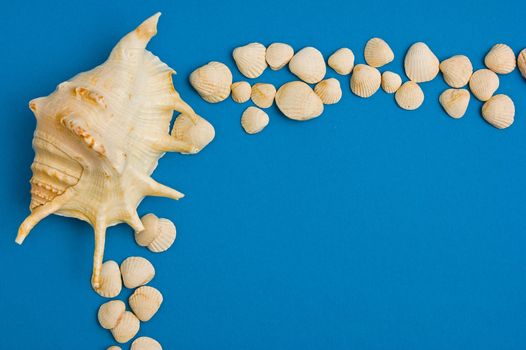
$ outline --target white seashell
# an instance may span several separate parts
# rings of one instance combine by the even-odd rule
[[[194,145],[194,148],[199,151],[206,147],[215,137],[215,131],[213,126],[206,120],[195,113],[192,115],[184,113],[175,118],[171,134],[175,140]],[[186,151],[181,151],[182,154],[190,154]]]
[[[239,103],[243,103],[247,102],[250,98],[251,94],[251,87],[249,83],[245,81],[239,81],[241,82],[236,82],[232,84],[231,89],[232,98],[235,102]]]
[[[315,118],[322,114],[324,108],[323,103],[316,93],[311,88],[311,87],[303,82],[297,81],[293,81],[285,84],[278,89],[275,99],[276,100],[276,104],[282,113],[287,117],[294,120],[303,121]]]
[[[148,321],[156,314],[160,307],[163,301],[163,297],[161,293],[155,288],[148,286],[143,286],[136,289],[133,294],[129,298],[129,304],[132,310],[139,320],[144,322]]]
[[[414,110],[420,107],[424,100],[424,94],[422,90],[418,84],[412,81],[407,81],[396,91],[395,95],[395,99],[397,103],[402,109],[409,110]]]
[[[395,93],[401,85],[402,84],[402,80],[400,76],[396,73],[390,71],[386,71],[382,73],[381,78],[381,85],[383,90],[387,93]]]
[[[126,307],[123,301],[117,300],[112,300],[105,303],[100,306],[98,312],[98,320],[101,326],[105,329],[112,329],[117,325],[125,311]]]
[[[519,54],[517,58],[517,63],[519,70],[524,78],[526,79],[526,48],[519,53]]]
[[[444,79],[448,85],[454,88],[460,88],[468,84],[470,78],[473,72],[473,68],[471,62],[467,56],[461,55],[455,55],[441,62],[439,68],[443,75]]]
[[[353,69],[354,65],[355,58],[353,53],[350,49],[346,48],[341,48],[335,52],[329,57],[328,61],[328,65],[340,75],[346,75],[350,74]]]
[[[266,57],[266,47],[259,43],[250,43],[250,44],[234,49],[233,53],[233,57],[236,64],[239,70],[245,77],[250,78],[256,78],[260,76],[264,71],[267,67]]]
[[[506,74],[511,73],[515,69],[516,65],[515,55],[512,49],[508,45],[502,44],[495,44],[486,55],[484,61],[485,65],[491,70],[496,73],[501,74]]]
[[[333,104],[338,103],[342,96],[342,91],[338,80],[334,78],[330,78],[321,81],[315,86],[314,91],[320,98],[324,104]]]
[[[406,54],[404,62],[405,72],[409,79],[417,83],[430,81],[435,78],[439,71],[439,60],[425,43],[421,42],[417,42],[411,46]]]
[[[110,347],[106,349],[108,350],[122,350],[121,347],[115,346],[110,346]]]
[[[385,65],[394,60],[394,54],[392,50],[388,44],[382,39],[378,38],[371,38],[367,43],[364,50],[364,56],[365,60],[369,66],[376,67],[380,67]]]
[[[205,101],[212,103],[217,103],[226,99],[230,94],[230,87],[232,83],[232,74],[227,66],[220,62],[213,61],[193,71],[190,76],[189,81],[192,86]]]
[[[499,94],[492,97],[487,101],[484,104],[482,108],[482,115],[485,120],[489,123],[495,127],[499,129],[503,129],[508,127],[513,124],[514,120],[515,112],[515,107],[513,101],[507,95]]]
[[[132,342],[130,350],[162,350],[162,347],[159,342],[158,342],[152,338],[146,337],[143,336],[136,339]]]
[[[481,69],[474,72],[470,79],[469,84],[470,89],[474,96],[481,101],[488,101],[498,88],[499,86],[499,79],[497,75],[492,71],[487,69]]]
[[[126,258],[122,263],[120,267],[123,280],[125,286],[130,289],[138,287],[146,284],[152,280],[155,275],[155,270],[152,264],[145,258],[136,256]]]
[[[107,298],[111,298],[115,297],[119,295],[122,289],[122,284],[121,275],[118,264],[114,261],[110,260],[103,263],[102,266],[100,276],[100,283],[98,287],[97,287],[92,284],[93,289],[101,296]]]
[[[266,50],[266,61],[272,70],[279,70],[289,63],[294,54],[294,50],[290,45],[282,43],[272,43]]]
[[[150,213],[141,218],[145,230],[139,232],[135,232],[135,239],[138,245],[146,247],[153,252],[163,252],[170,248],[176,238],[176,227],[170,220],[162,218],[160,219],[155,215]]]
[[[439,101],[446,113],[453,118],[457,119],[463,117],[466,111],[469,104],[470,98],[470,94],[468,90],[464,89],[447,89],[439,96]]]
[[[125,343],[132,339],[138,332],[140,327],[140,321],[133,313],[129,311],[125,311],[118,323],[115,327],[110,330],[115,340],[119,343]]]
[[[262,110],[256,107],[250,106],[243,113],[241,119],[241,124],[244,130],[249,134],[254,134],[258,133],[264,129],[268,125],[269,121],[268,115]]]
[[[378,69],[363,64],[359,64],[354,67],[353,73],[351,76],[350,86],[353,93],[363,98],[367,98],[373,95],[379,88],[381,84],[381,75]]]
[[[257,83],[252,86],[251,93],[251,98],[255,105],[261,108],[267,108],[272,106],[276,92],[275,87],[271,84]]]
[[[313,84],[317,83],[323,79],[326,73],[326,67],[324,59],[320,51],[312,47],[305,47],[295,54],[289,62],[289,67],[290,71],[302,80],[308,83]]]

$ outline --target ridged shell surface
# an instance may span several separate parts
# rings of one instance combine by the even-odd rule
[[[363,98],[367,98],[373,95],[380,88],[381,84],[381,75],[378,69],[363,64],[359,64],[354,67],[350,82],[351,91],[358,96]]]
[[[162,347],[160,343],[154,339],[149,337],[144,337],[144,336],[136,339],[132,342],[130,350],[162,350]]]
[[[276,104],[282,113],[287,117],[294,120],[303,121],[309,120],[318,117],[323,113],[324,108],[322,100],[315,93],[310,86],[303,82],[297,81],[293,81],[285,84],[278,89],[275,99],[276,100]]]
[[[239,81],[241,82],[236,82],[232,84],[231,88],[231,92],[232,98],[235,102],[239,103],[243,103],[247,102],[250,98],[251,94],[251,87],[249,83],[245,81]]]
[[[133,313],[129,311],[125,311],[118,323],[115,327],[110,330],[115,340],[119,343],[125,343],[132,339],[138,332],[140,328],[140,321]]]
[[[320,98],[324,104],[334,104],[339,102],[342,96],[342,92],[340,84],[338,80],[334,78],[330,78],[321,81],[315,86],[314,91]]]
[[[472,64],[468,57],[463,55],[455,55],[441,62],[439,68],[443,75],[444,79],[448,85],[454,88],[460,88],[467,85],[473,72]]]
[[[382,73],[381,78],[381,86],[384,91],[391,94],[396,92],[401,85],[402,84],[402,80],[399,74],[390,71],[386,71]]]
[[[230,87],[232,83],[232,74],[227,66],[220,62],[212,61],[205,65],[194,70],[191,74],[189,79],[192,86],[206,102],[217,103],[226,100],[230,94]]]
[[[486,67],[487,67],[494,72],[500,74],[509,74],[515,69],[516,65],[515,55],[512,49],[508,45],[504,44],[495,44],[486,55],[484,60]]]
[[[499,94],[492,97],[487,101],[484,104],[482,108],[482,115],[485,120],[496,128],[501,129],[507,128],[512,125],[514,121],[515,111],[515,107],[513,102],[511,98],[503,94]]]
[[[350,49],[346,48],[340,48],[329,57],[328,61],[328,65],[340,75],[347,75],[351,73],[354,67],[355,57],[353,53]]]
[[[125,259],[122,263],[120,268],[124,284],[127,288],[132,289],[146,284],[152,280],[155,275],[155,270],[152,264],[145,258],[136,256],[132,256]]]
[[[184,113],[179,115],[175,120],[171,133],[174,138],[183,142],[193,145],[199,149],[205,148],[215,137],[215,128],[205,119],[196,114],[192,115]],[[182,154],[190,154],[186,151],[181,151]]]
[[[121,275],[118,264],[114,261],[110,260],[103,263],[101,271],[100,279],[100,283],[98,287],[94,286],[94,290],[100,295],[107,298],[111,298],[115,297],[119,295],[122,289],[122,284]]]
[[[409,110],[414,110],[420,107],[424,100],[424,94],[422,90],[418,84],[412,81],[408,81],[403,84],[395,93],[395,99],[397,103],[402,109]]]
[[[283,43],[272,43],[266,50],[266,60],[268,64],[272,70],[279,70],[289,63],[294,54],[294,50],[290,45]]]
[[[377,68],[385,65],[394,60],[394,54],[392,50],[388,44],[383,39],[379,38],[371,38],[367,43],[364,50],[364,57],[368,65]]]
[[[405,72],[409,79],[417,83],[425,82],[433,80],[439,72],[439,60],[427,45],[422,42],[417,42],[410,47],[405,56],[404,64]]]
[[[275,88],[272,84],[264,83],[257,83],[252,86],[251,93],[251,99],[253,103],[257,106],[261,108],[267,108],[272,106],[276,92]]]
[[[320,51],[313,47],[305,47],[299,51],[294,55],[289,63],[289,68],[292,73],[305,82],[312,84],[318,83],[320,81],[325,77],[326,71],[326,65],[323,56]]]
[[[126,310],[126,306],[123,301],[117,300],[112,300],[103,304],[99,307],[98,314],[98,319],[99,323],[103,328],[107,329],[111,329],[115,327],[118,323]]]
[[[141,218],[145,230],[135,233],[135,239],[138,245],[146,247],[151,251],[157,253],[167,251],[172,245],[176,238],[176,228],[173,222],[168,219],[160,218],[150,213]]]
[[[136,289],[133,294],[129,298],[129,303],[130,307],[139,320],[144,322],[148,321],[156,314],[160,307],[163,301],[163,297],[161,293],[155,288],[148,286],[143,286]]]
[[[474,96],[481,101],[486,101],[490,99],[498,88],[499,86],[499,78],[496,73],[490,70],[486,69],[480,69],[473,73],[470,79],[469,84],[470,89]]]
[[[526,49],[523,49],[519,54],[517,58],[517,64],[522,76],[526,79]]]
[[[449,116],[456,119],[463,117],[468,107],[470,99],[470,94],[468,90],[464,89],[447,89],[440,95],[439,100],[440,104]]]
[[[266,50],[265,46],[260,43],[251,43],[244,46],[234,49],[233,54],[233,58],[239,70],[245,77],[250,78],[256,78],[260,76],[264,71],[267,67],[266,56]]]
[[[269,121],[269,117],[267,113],[260,109],[256,107],[250,106],[243,113],[241,119],[241,124],[244,130],[249,134],[255,134],[260,132],[268,125]]]

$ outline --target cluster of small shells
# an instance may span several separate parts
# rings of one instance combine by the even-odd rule
[[[366,63],[355,64],[355,54],[348,48],[340,48],[328,58],[327,65],[340,75],[350,75],[350,91],[361,98],[372,97],[381,87],[387,94],[394,94],[394,99],[400,108],[407,110],[416,110],[424,103],[425,95],[420,84],[434,80],[440,72],[449,88],[440,94],[439,101],[445,112],[454,119],[463,117],[469,105],[471,92],[477,99],[483,102],[482,117],[490,124],[500,129],[509,127],[514,122],[515,108],[512,99],[504,94],[495,94],[499,87],[499,74],[510,74],[517,65],[522,75],[526,80],[526,49],[522,50],[516,58],[512,49],[504,44],[496,44],[487,53],[484,60],[485,68],[474,71],[470,59],[464,55],[454,55],[441,62],[425,42],[417,42],[410,46],[404,58],[404,70],[408,80],[404,82],[398,73],[387,70],[382,72],[378,69],[394,61],[395,54],[387,42],[380,38],[372,38],[366,43],[363,54]],[[277,90],[272,84],[260,83],[251,84],[246,81],[232,82],[232,74],[226,65],[213,61],[195,70],[190,77],[190,83],[203,99],[212,103],[223,101],[231,94],[234,102],[243,103],[251,100],[255,106],[248,107],[242,114],[241,126],[249,134],[260,133],[269,123],[269,116],[263,109],[271,107],[275,101],[277,107],[287,118],[303,121],[318,117],[324,112],[324,105],[337,104],[343,95],[340,83],[336,78],[326,78],[327,67],[322,53],[314,47],[306,47],[296,52],[290,45],[283,43],[274,43],[267,47],[260,43],[252,43],[234,49],[233,58],[240,73],[250,79],[259,78],[268,66],[273,70],[278,70],[288,65],[290,72],[299,79],[284,84]]]

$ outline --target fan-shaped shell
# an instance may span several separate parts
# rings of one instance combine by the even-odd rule
[[[386,71],[382,73],[381,78],[381,85],[383,90],[387,93],[394,93],[398,90],[402,83],[402,80],[399,74],[390,71]]]
[[[163,252],[170,248],[176,239],[176,228],[173,222],[167,219],[159,218],[153,214],[149,213],[141,218],[145,230],[139,232],[135,232],[135,239],[138,245],[146,247],[153,252]]]
[[[346,48],[340,48],[329,57],[328,61],[328,65],[340,75],[347,75],[351,73],[353,69],[354,65],[355,58],[353,53],[350,49]]]
[[[397,103],[402,109],[409,110],[414,110],[420,107],[424,100],[424,94],[422,90],[418,84],[412,81],[408,81],[403,84],[395,93],[395,99]]]
[[[253,134],[258,133],[264,129],[269,123],[269,118],[267,114],[262,110],[256,107],[250,106],[243,113],[241,119],[241,124],[244,130],[249,134]]]
[[[171,133],[174,139],[181,142],[194,145],[195,149],[201,150],[207,146],[215,137],[215,129],[208,121],[196,114],[191,115],[184,113],[181,114],[175,119]],[[190,152],[182,151],[180,153],[187,154]]]
[[[380,88],[381,82],[381,75],[378,69],[362,64],[357,64],[354,68],[350,83],[351,91],[358,96],[363,98],[367,98],[373,95]]]
[[[517,64],[522,76],[526,79],[526,48],[519,53],[519,54],[517,58]]]
[[[417,83],[430,81],[435,78],[439,71],[439,60],[427,45],[422,42],[417,42],[410,47],[406,54],[404,62],[405,72],[409,79]]]
[[[121,267],[121,272],[123,280],[125,286],[130,289],[138,287],[146,284],[152,280],[155,275],[155,270],[152,264],[146,259],[142,257],[133,256],[127,258],[122,262]]]
[[[503,129],[508,127],[513,124],[514,120],[515,112],[515,107],[513,102],[511,98],[503,94],[499,94],[492,97],[487,101],[484,104],[482,108],[482,115],[485,120],[489,123],[495,127],[499,129]]]
[[[312,47],[305,47],[299,51],[294,55],[289,63],[289,67],[290,71],[302,80],[308,83],[313,84],[317,83],[323,79],[326,73],[326,65],[323,56],[320,51]]]
[[[497,75],[492,71],[487,69],[481,69],[474,72],[470,79],[469,84],[470,89],[474,96],[481,101],[488,101],[498,88],[499,86],[499,79]]]
[[[140,321],[133,313],[129,311],[125,311],[117,325],[110,330],[115,340],[119,343],[125,343],[132,339],[138,332],[140,328]]]
[[[257,83],[252,86],[251,95],[251,99],[255,105],[261,108],[267,108],[272,106],[276,92],[275,87],[271,84],[261,83]]]
[[[439,96],[439,101],[446,113],[453,118],[457,119],[463,117],[468,107],[470,98],[470,94],[468,90],[464,89],[447,89]]]
[[[367,43],[364,50],[364,57],[368,65],[374,67],[380,67],[389,63],[394,60],[394,54],[392,50],[388,44],[384,40],[380,38],[371,38]]]
[[[515,55],[512,49],[508,45],[502,44],[495,44],[486,55],[484,61],[486,66],[491,70],[496,73],[501,74],[506,74],[510,73],[515,69],[516,65]]]
[[[294,54],[294,50],[290,45],[282,43],[272,43],[266,50],[266,61],[272,70],[279,70],[289,63]]]
[[[103,304],[99,307],[98,314],[98,320],[101,326],[106,329],[111,329],[115,327],[119,322],[125,311],[126,307],[123,301],[117,300],[112,300]]]
[[[259,43],[251,43],[244,46],[236,48],[233,52],[233,57],[236,64],[239,70],[245,77],[250,78],[256,78],[260,76],[264,71],[267,67],[266,56],[266,50],[265,46]]]
[[[294,120],[303,121],[315,118],[319,116],[323,113],[324,106],[321,100],[311,88],[311,87],[303,82],[297,81],[293,81],[285,84],[278,89],[275,99],[276,100],[276,104],[282,113],[287,117]]]
[[[443,75],[444,79],[448,85],[454,88],[460,88],[468,84],[470,78],[473,72],[473,68],[471,62],[467,56],[461,55],[455,55],[441,62],[439,68]]]
[[[94,286],[93,287],[96,292],[103,297],[110,298],[115,297],[119,295],[122,289],[122,284],[121,275],[118,264],[114,261],[110,260],[102,264],[100,279],[100,283],[98,287]]]
[[[136,289],[133,294],[129,298],[129,304],[132,310],[139,320],[144,322],[148,321],[156,314],[160,307],[163,301],[163,297],[161,293],[155,288],[148,286],[143,286]]]
[[[130,350],[162,350],[162,348],[161,344],[152,338],[146,337],[139,337],[132,342]]]
[[[239,103],[243,103],[247,102],[250,98],[251,94],[251,87],[249,83],[245,81],[239,81],[241,82],[236,82],[232,84],[231,89],[232,98],[235,102]]]
[[[230,87],[232,83],[232,74],[227,66],[220,62],[213,61],[203,66],[198,68],[192,72],[189,79],[192,86],[205,101],[212,103],[220,102],[228,98],[230,91]]]
[[[342,91],[338,80],[334,78],[330,78],[321,81],[315,86],[314,91],[320,98],[324,104],[333,104],[338,103],[342,96]]]

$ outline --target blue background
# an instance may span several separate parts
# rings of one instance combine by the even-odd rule
[[[250,136],[243,133],[239,123],[244,106],[229,100],[217,105],[206,104],[190,87],[187,78],[193,69],[214,59],[229,64],[236,80],[242,79],[231,58],[232,48],[253,41],[290,43],[296,49],[309,45],[319,48],[326,56],[344,45],[354,51],[357,63],[363,62],[363,46],[371,36],[383,37],[395,51],[395,61],[383,68],[402,73],[403,54],[412,42],[425,40],[441,60],[458,53],[469,55],[476,69],[483,67],[483,56],[494,43],[505,42],[517,52],[526,45],[523,1],[440,1],[424,4],[417,0],[389,2],[264,1],[86,2],[13,2],[2,5],[0,146],[2,153],[0,207],[2,226],[0,238],[0,328],[2,349],[104,349],[113,343],[111,335],[96,323],[96,310],[104,300],[89,288],[93,237],[91,227],[79,221],[53,216],[40,223],[21,248],[14,243],[17,227],[28,213],[32,134],[36,123],[27,105],[30,99],[51,93],[57,84],[104,61],[117,40],[154,12],[162,11],[158,34],[148,48],[179,72],[173,82],[183,97],[216,127],[216,140],[198,156],[165,155],[154,176],[188,195],[180,202],[148,197],[139,208],[140,215],[150,212],[177,222],[178,240],[169,252],[156,255],[136,245],[130,227],[120,225],[108,231],[106,258],[121,261],[129,255],[143,255],[153,262],[158,272],[151,284],[162,291],[166,299],[159,313],[150,322],[142,324],[140,334],[156,338],[168,349],[303,349],[526,349],[526,205],[526,82],[517,71],[502,77],[499,92],[509,94],[516,103],[516,122],[504,132],[487,125],[480,116],[481,103],[472,98],[467,114],[460,121],[449,118],[439,107],[438,96],[446,87],[441,77],[422,86],[427,98],[423,106],[414,113],[398,109],[392,96],[381,92],[366,100],[351,95],[348,78],[338,76],[344,91],[341,103],[327,107],[322,117],[302,124],[282,117],[275,107],[269,108],[270,124],[261,134]],[[269,69],[257,81],[281,84],[294,78],[286,69],[275,73]]]

